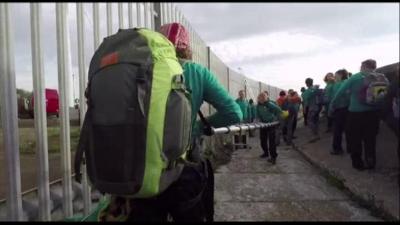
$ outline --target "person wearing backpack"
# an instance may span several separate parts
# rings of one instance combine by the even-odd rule
[[[334,97],[332,104],[334,108],[335,108],[341,98],[345,97],[348,93],[350,96],[350,101],[348,109],[349,112],[347,117],[346,128],[349,138],[348,144],[350,149],[353,169],[354,168],[358,170],[369,169],[374,169],[376,162],[376,137],[378,133],[379,125],[379,111],[382,106],[383,101],[387,93],[389,83],[385,75],[373,71],[376,69],[376,61],[372,59],[369,59],[362,62],[361,65],[360,72],[353,75],[345,82],[341,86]],[[363,148],[365,157],[363,162],[362,156]]]
[[[264,123],[268,123],[278,121],[283,111],[276,105],[269,100],[269,96],[265,92],[261,92],[258,97],[258,103],[256,109],[256,116],[258,120]],[[275,165],[277,156],[275,138],[275,127],[269,127],[260,129],[260,140],[263,151],[263,154],[259,157],[264,158],[270,157],[267,161]]]
[[[308,108],[307,113],[308,125],[307,125],[310,129],[312,134],[312,138],[308,141],[310,142],[314,142],[320,139],[319,132],[319,114],[322,108],[323,99],[323,92],[319,87],[318,85],[313,86],[313,79],[309,78],[305,79],[305,83],[307,87],[306,91],[303,94],[303,100],[306,107]]]
[[[305,99],[304,97],[304,93],[306,90],[306,88],[305,87],[301,87],[301,96],[302,102],[301,102],[303,117],[304,126],[307,126],[307,121],[308,107],[306,107],[306,103],[304,99]]]
[[[292,145],[292,139],[295,139],[294,134],[297,124],[298,111],[299,111],[301,100],[297,93],[292,89],[289,89],[287,99],[287,105],[289,116],[288,114],[287,123],[287,132],[285,140],[287,145]]]
[[[332,88],[332,100],[329,105],[329,111],[328,115],[333,118],[333,132],[332,145],[332,149],[330,153],[333,155],[338,155],[343,154],[342,139],[342,135],[345,131],[346,119],[348,112],[347,108],[349,104],[349,95],[345,95],[341,98],[335,98],[335,101],[333,101],[334,97],[339,89],[348,78],[348,74],[345,69],[341,69],[335,73],[335,77],[336,81]],[[348,154],[350,150],[347,143],[349,138],[347,137],[346,140],[346,147]],[[347,136],[347,132],[346,135]]]
[[[288,120],[288,118],[279,118],[281,119],[280,123],[279,128],[276,133],[277,137],[276,136],[277,141],[277,145],[281,144],[280,143],[281,135],[283,138],[284,142],[287,142]],[[276,104],[279,106],[282,111],[284,111],[288,112],[288,104],[286,92],[283,90],[279,92],[279,96],[276,100]]]
[[[93,57],[89,71],[89,80],[86,95],[88,102],[88,110],[82,130],[75,161],[76,180],[80,178],[79,167],[81,162],[86,162],[89,178],[93,186],[101,192],[107,194],[96,209],[83,220],[108,221],[128,221],[167,222],[169,215],[175,221],[212,221],[214,210],[213,205],[214,177],[210,162],[202,157],[200,135],[212,135],[212,127],[226,126],[240,122],[243,117],[239,107],[213,74],[206,68],[190,61],[192,54],[190,49],[188,31],[178,23],[163,25],[160,33],[143,28],[121,29],[115,34],[105,38]],[[210,103],[218,111],[206,119],[199,110],[204,100]],[[203,123],[196,121],[198,111]]]
[[[329,110],[329,104],[333,96],[332,95],[332,88],[335,83],[335,78],[333,73],[330,72],[325,75],[324,81],[326,84],[326,86],[324,90],[324,107],[325,113],[327,117],[327,128],[326,133],[328,133],[332,131],[333,122],[333,118],[329,116],[328,112]]]

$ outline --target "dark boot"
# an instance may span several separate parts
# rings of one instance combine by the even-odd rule
[[[273,164],[274,166],[276,163],[276,158],[271,158],[267,160],[269,162]]]

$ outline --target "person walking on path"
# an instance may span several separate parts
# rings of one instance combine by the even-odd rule
[[[282,110],[276,105],[270,102],[269,97],[265,92],[259,94],[258,99],[258,104],[256,108],[256,116],[258,120],[264,123],[268,123],[278,121],[281,114],[282,114]],[[264,153],[259,157],[266,158],[270,156],[268,161],[275,165],[277,156],[275,138],[275,127],[268,127],[260,129],[260,140],[262,149]]]
[[[307,121],[308,107],[306,107],[304,100],[304,93],[306,90],[305,86],[304,88],[303,86],[301,89],[301,97],[302,101],[301,103],[303,116],[304,126],[307,126]]]
[[[250,111],[249,103],[246,99],[244,90],[240,90],[238,93],[239,96],[238,97],[236,100],[236,102],[239,106],[242,112],[243,118],[242,122],[246,122],[245,123],[249,121],[249,114],[250,116],[249,109]],[[242,145],[237,146],[236,144],[235,149],[246,148],[247,144],[247,138],[246,134],[237,134],[234,136],[235,144],[241,143]]]
[[[332,145],[332,149],[330,153],[333,155],[338,155],[343,153],[342,140],[342,135],[345,131],[346,119],[348,111],[347,109],[349,104],[349,95],[345,95],[340,99],[336,100],[335,107],[337,108],[334,108],[333,104],[329,104],[329,111],[328,115],[333,118],[333,132]],[[345,69],[341,69],[335,73],[335,77],[336,81],[332,88],[332,96],[335,96],[339,89],[348,78],[348,73]],[[346,148],[347,152],[351,151],[346,143]],[[346,133],[347,138],[345,139],[348,144],[348,134]]]
[[[319,132],[319,114],[322,108],[320,104],[318,104],[317,99],[317,92],[319,88],[316,84],[316,86],[313,85],[313,79],[309,78],[308,77],[305,81],[307,88],[305,92],[303,94],[304,100],[303,98],[304,104],[307,108],[308,106],[307,114],[308,112],[308,125],[307,125],[310,129],[312,134],[312,138],[308,141],[310,142],[314,142],[320,139]]]
[[[285,140],[287,145],[291,145],[292,144],[292,140],[294,137],[294,133],[297,125],[297,121],[299,108],[300,108],[301,100],[297,93],[292,89],[291,88],[288,92],[287,101],[289,115],[287,119],[287,123],[286,128],[287,126],[287,131]]]
[[[329,112],[329,104],[333,96],[332,95],[332,90],[333,86],[335,83],[335,78],[334,74],[330,72],[331,73],[327,73],[324,79],[324,81],[326,84],[326,86],[324,90],[324,111],[327,117],[327,129],[326,131],[327,133],[332,131],[333,122],[333,118],[329,115],[328,110]]]
[[[332,100],[332,105],[335,109],[339,102],[339,100],[349,94],[350,94],[350,103],[348,109],[349,111],[347,119],[346,128],[348,132],[349,146],[351,154],[352,164],[353,168],[358,170],[369,169],[374,169],[376,162],[376,138],[379,128],[379,112],[380,108],[378,105],[370,104],[367,98],[367,93],[375,93],[372,99],[376,99],[383,92],[368,92],[369,86],[373,81],[369,82],[370,76],[371,75],[376,77],[378,74],[372,75],[376,67],[376,61],[372,59],[369,59],[362,62],[361,65],[360,72],[353,75],[345,82],[341,86]],[[364,149],[365,162],[362,159],[362,153]]]

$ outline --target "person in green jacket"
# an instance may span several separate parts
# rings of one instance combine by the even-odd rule
[[[305,105],[304,97],[304,93],[306,90],[306,88],[305,87],[301,87],[301,97],[302,101],[301,103],[303,115],[304,126],[307,126],[307,117],[308,109]]]
[[[321,110],[321,106],[316,102],[316,96],[318,88],[319,88],[318,85],[313,86],[313,80],[312,78],[308,78],[304,81],[307,87],[306,91],[304,91],[303,96],[303,100],[304,104],[307,109],[307,118],[308,126],[310,129],[313,136],[312,137],[309,141],[310,142],[314,142],[320,139],[319,132],[319,114]]]
[[[238,93],[238,98],[235,100],[238,105],[239,105],[243,115],[243,122],[248,122],[249,118],[249,103],[246,99],[244,90],[240,90]]]
[[[343,153],[342,142],[342,135],[345,130],[346,119],[348,111],[347,108],[349,104],[349,100],[348,95],[344,95],[341,99],[336,100],[335,109],[331,101],[329,105],[329,111],[328,116],[333,117],[333,134],[332,149],[330,153],[333,155],[339,155]],[[332,88],[332,93],[333,97],[335,96],[339,89],[348,78],[348,73],[345,69],[341,69],[335,73],[335,77],[336,81]],[[349,152],[349,148],[346,146],[347,152]]]
[[[205,163],[201,151],[201,143],[200,136],[205,132],[211,132],[204,128],[202,123],[196,120],[197,114],[203,102],[206,101],[216,109],[216,113],[206,118],[212,127],[217,127],[228,126],[240,122],[243,118],[240,108],[224,87],[218,80],[215,75],[202,65],[192,62],[192,53],[189,46],[189,35],[185,27],[178,23],[164,24],[159,31],[166,36],[176,48],[177,56],[181,61],[183,65],[184,76],[186,85],[191,92],[192,110],[192,119],[193,123],[192,132],[192,146],[188,158],[193,165],[185,166],[178,180],[176,181],[157,197],[146,199],[128,199],[120,197],[112,197],[110,201],[104,200],[93,212],[90,216],[85,218],[86,221],[98,221],[99,218],[109,218],[107,220],[142,221],[166,222],[169,214],[175,222],[184,221],[191,221],[195,222],[212,221],[213,217],[213,209],[214,201],[213,196],[214,182],[213,171],[210,166],[209,162]]]
[[[346,97],[346,95],[350,95],[350,102],[348,108],[349,113],[347,117],[346,128],[348,132],[349,140],[348,146],[350,149],[353,169],[354,168],[358,170],[369,169],[374,169],[376,162],[376,137],[378,133],[379,125],[379,114],[378,116],[379,107],[365,104],[360,99],[360,94],[363,88],[364,78],[368,72],[373,72],[376,68],[376,61],[372,59],[369,59],[362,62],[361,65],[360,72],[353,75],[345,82],[340,87],[332,100],[331,104],[333,108],[338,108],[342,99]],[[364,145],[364,149],[365,163],[361,157],[363,150]]]
[[[249,111],[250,107],[249,108],[249,103],[246,99],[244,90],[240,90],[238,93],[238,98],[235,100],[238,105],[240,108],[243,115],[243,120],[241,121],[246,123],[249,122],[249,115],[250,115]],[[237,134],[234,136],[235,144],[235,149],[246,148],[247,146],[247,138],[246,134]],[[238,145],[238,143],[240,143],[243,145]]]
[[[280,115],[282,114],[282,110],[277,105],[273,103],[269,100],[269,96],[265,92],[261,92],[258,97],[258,104],[256,108],[256,116],[259,121],[266,123],[277,121],[280,119]],[[260,140],[262,149],[264,153],[259,157],[264,158],[271,157],[267,160],[275,165],[277,156],[276,148],[275,127],[269,127],[267,128],[260,129]]]
[[[330,73],[327,73],[324,79],[324,81],[326,84],[326,86],[324,90],[324,107],[327,118],[327,129],[326,131],[327,133],[332,131],[333,122],[333,118],[329,116],[328,112],[329,110],[329,104],[333,96],[332,95],[332,90],[333,86],[335,83],[335,77],[333,73],[329,72]]]

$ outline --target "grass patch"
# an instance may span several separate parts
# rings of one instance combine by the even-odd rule
[[[323,170],[322,172],[324,177],[325,177],[328,183],[333,186],[343,191],[346,190],[346,186],[344,185],[344,181],[333,175],[328,172],[329,171]]]
[[[19,128],[20,137],[19,135],[20,141],[19,139],[20,145],[20,154],[36,154],[36,149],[35,128]],[[60,127],[47,127],[48,141],[48,153],[60,153]],[[77,147],[79,139],[80,131],[80,127],[70,127],[70,139],[71,151],[75,151]]]

